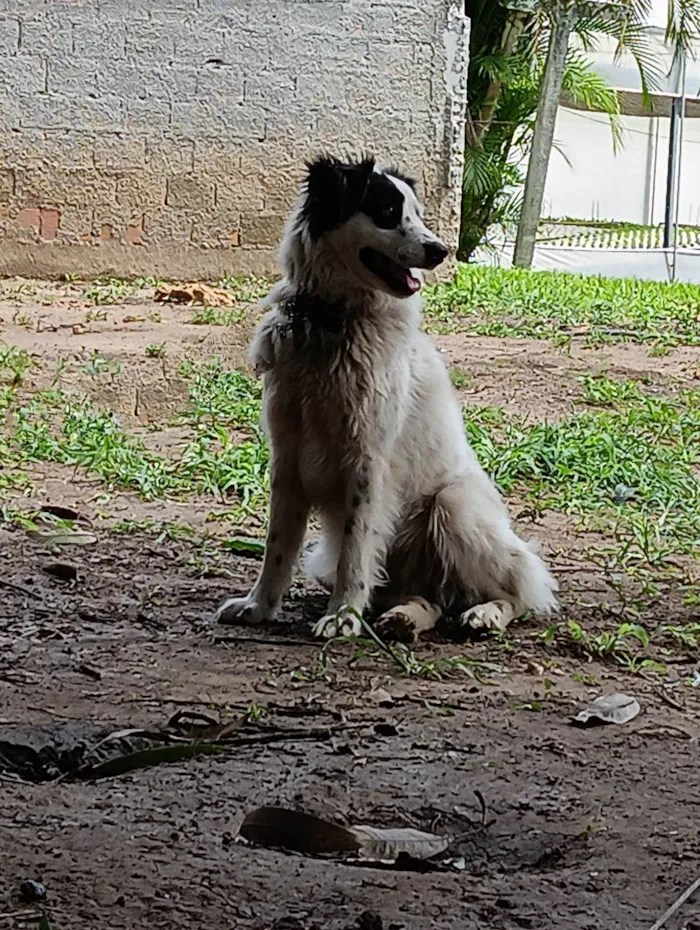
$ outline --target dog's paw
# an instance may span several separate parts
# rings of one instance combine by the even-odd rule
[[[412,644],[416,642],[420,634],[434,628],[442,613],[441,607],[429,603],[421,597],[416,597],[383,613],[375,624],[375,629],[379,636],[388,641]]]
[[[228,625],[256,625],[261,623],[266,619],[272,619],[270,610],[265,611],[260,604],[249,597],[229,598],[220,604],[213,617],[213,622]]]
[[[474,606],[462,614],[460,618],[460,624],[479,632],[496,631],[504,632],[515,615],[512,605],[508,601],[502,600],[496,600],[490,602]]]
[[[312,633],[318,637],[331,639],[337,637],[356,637],[361,635],[362,625],[359,615],[356,611],[348,607],[342,607],[334,614],[328,614],[312,625]]]

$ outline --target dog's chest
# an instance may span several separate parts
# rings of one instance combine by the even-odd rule
[[[301,353],[281,370],[274,394],[294,413],[287,419],[296,421],[299,430],[294,438],[299,444],[300,464],[303,472],[314,472],[315,479],[333,480],[337,473],[356,460],[385,448],[400,426],[400,410],[406,390],[406,378],[400,358],[387,360],[382,355],[354,345],[344,345],[340,351],[321,353]]]

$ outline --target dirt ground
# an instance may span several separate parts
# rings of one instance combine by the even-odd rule
[[[51,556],[14,524],[0,529],[0,580],[16,587],[0,587],[0,764],[10,742],[50,740],[77,727],[87,742],[119,730],[161,727],[180,709],[244,720],[241,731],[252,738],[234,751],[145,768],[122,776],[87,782],[61,778],[37,784],[6,769],[0,779],[0,929],[35,928],[45,910],[52,930],[230,928],[253,930],[421,930],[488,928],[495,930],[645,930],[699,873],[698,690],[664,691],[656,678],[547,649],[539,637],[543,621],[519,623],[504,643],[423,642],[415,653],[427,667],[461,656],[468,661],[439,680],[401,674],[383,655],[339,642],[324,650],[310,637],[308,621],[323,612],[323,596],[297,584],[286,603],[284,622],[258,629],[213,628],[208,619],[222,596],[247,590],[258,567],[256,559],[229,552],[210,565],[195,542],[140,533],[114,535],[109,520],[178,520],[200,529],[214,506],[208,501],[142,503],[126,492],[100,498],[98,483],[56,466],[36,465],[31,473],[37,490],[22,502],[28,509],[49,502],[75,508],[95,526],[99,544],[70,553],[78,579],[64,582],[43,571]],[[0,299],[1,338],[51,363],[34,375],[39,386],[59,357],[76,359],[68,383],[92,394],[162,449],[179,438],[166,423],[184,389],[177,374],[179,360],[222,355],[228,365],[241,365],[249,327],[193,326],[190,309],[164,308],[152,319],[154,305],[140,297],[105,309],[105,319],[86,321],[86,307],[76,287],[46,285],[46,291]],[[558,351],[542,341],[484,339],[452,334],[436,339],[451,360],[471,375],[463,402],[501,406],[536,419],[559,417],[571,411],[581,371],[691,379],[699,353],[684,348],[657,359],[638,346]],[[461,869],[378,868],[245,845],[234,840],[245,813],[270,803],[289,806],[344,824],[411,826],[450,836],[463,861]],[[519,528],[540,537],[562,585],[563,614],[595,627],[597,615],[586,605],[606,597],[608,583],[581,555],[586,542],[570,519],[552,513],[536,522],[514,502]],[[579,729],[569,719],[593,697],[618,690],[638,697],[644,713],[625,726]],[[86,377],[80,364],[96,351],[118,361],[125,376],[106,383]],[[700,929],[700,899],[694,899],[666,924],[668,930]],[[28,902],[19,892],[28,878],[44,883],[46,901]],[[681,609],[670,590],[658,623]],[[680,679],[694,668],[687,657],[670,668]],[[167,343],[165,358],[147,358],[146,346]],[[485,798],[489,827],[482,827],[477,791]]]

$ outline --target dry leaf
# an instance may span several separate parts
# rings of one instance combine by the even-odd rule
[[[635,698],[622,694],[617,693],[601,696],[593,701],[588,707],[581,711],[572,718],[572,724],[579,726],[592,726],[610,724],[624,724],[635,718],[641,711],[641,707]]]
[[[165,303],[198,303],[214,307],[235,307],[236,301],[232,294],[223,289],[200,283],[185,283],[187,284],[170,286],[156,289],[154,297],[155,301]]]
[[[242,824],[239,833],[244,839],[262,846],[281,848],[308,854],[324,854],[346,851],[358,852],[361,841],[349,830],[308,814],[276,807],[262,807],[248,814]]]
[[[49,548],[70,545],[75,545],[79,546],[92,545],[97,542],[97,537],[90,533],[80,531],[76,531],[65,528],[56,529],[27,530],[27,535],[31,540]]]
[[[428,859],[445,851],[449,845],[449,841],[444,837],[410,828],[383,829],[362,825],[350,828],[352,833],[360,844],[359,854],[361,858],[376,861],[395,861],[401,854],[416,859]]]

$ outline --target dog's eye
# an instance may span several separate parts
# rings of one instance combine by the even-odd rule
[[[387,205],[381,207],[376,211],[375,218],[375,223],[379,228],[388,229],[396,227],[400,221],[401,215],[401,211],[398,205]]]

